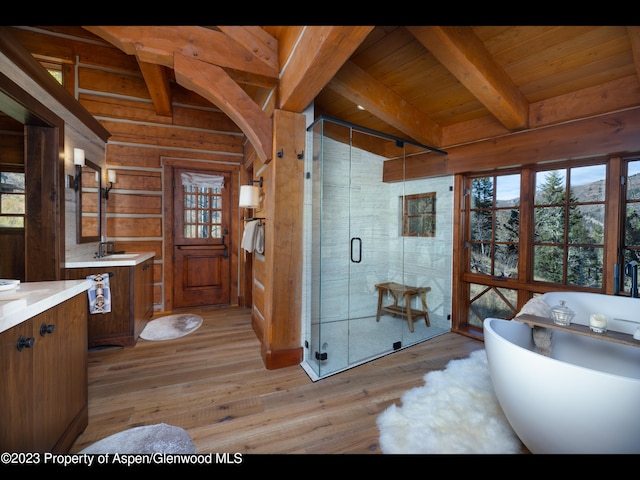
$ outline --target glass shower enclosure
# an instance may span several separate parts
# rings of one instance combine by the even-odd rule
[[[421,295],[412,296],[407,307],[404,294],[394,298],[393,292],[383,289],[382,295],[377,285],[388,282],[411,287],[430,287],[432,279],[416,253],[417,242],[427,245],[428,237],[415,235],[410,222],[427,217],[409,215],[406,200],[420,194],[420,186],[410,186],[404,181],[384,182],[383,177],[384,162],[391,161],[395,170],[404,178],[406,159],[413,155],[445,154],[439,151],[326,117],[319,117],[308,129],[307,148],[313,155],[305,155],[305,184],[304,261],[305,294],[303,302],[304,369],[314,381],[423,341],[450,330],[449,322],[440,322],[430,311],[429,322],[423,317],[414,319],[412,332],[403,309],[423,310]],[[398,304],[400,314],[379,310],[379,299],[383,307]],[[428,193],[430,205],[434,206],[437,198]],[[431,292],[426,292],[428,311]],[[436,229],[435,216],[431,228]]]

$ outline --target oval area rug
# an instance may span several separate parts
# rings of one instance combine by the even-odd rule
[[[203,319],[199,315],[191,314],[176,314],[157,318],[149,322],[141,332],[140,337],[146,340],[157,341],[167,340],[179,338],[193,332],[202,325]]]
[[[195,446],[188,432],[182,428],[162,423],[153,425],[137,427],[122,431],[105,438],[87,447],[79,453],[97,454],[112,453],[125,453],[129,454],[156,453],[191,454],[196,452]]]

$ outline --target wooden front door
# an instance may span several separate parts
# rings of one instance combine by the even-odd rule
[[[173,262],[174,280],[173,303],[175,308],[214,305],[225,305],[230,303],[230,240],[229,230],[231,207],[231,178],[228,172],[197,171],[184,169],[176,169],[174,179],[174,249]]]

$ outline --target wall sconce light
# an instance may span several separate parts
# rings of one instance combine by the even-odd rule
[[[113,188],[113,183],[116,183],[116,171],[114,170],[107,170],[107,171],[109,186],[104,189],[104,196],[105,200],[108,200],[109,195],[109,191]]]
[[[248,185],[242,185],[240,188],[239,203],[239,207],[244,208],[255,208],[259,207],[260,203],[260,189],[263,183],[263,176],[258,180],[250,180]],[[260,185],[257,187],[252,185],[257,182]]]
[[[79,179],[81,174],[82,168],[85,164],[85,151],[80,148],[74,148],[73,153],[74,151],[73,161],[76,168],[76,174],[73,183],[75,192],[79,190]]]
[[[83,149],[79,148],[74,148],[74,165],[79,166],[84,166],[85,164],[85,152]]]

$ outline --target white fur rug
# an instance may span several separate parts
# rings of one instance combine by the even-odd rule
[[[196,452],[195,446],[188,432],[180,427],[173,426],[162,423],[148,426],[135,427],[112,435],[90,445],[79,453],[98,454],[109,453],[138,454],[147,453],[191,454]]]
[[[184,336],[196,330],[202,325],[203,319],[199,315],[191,314],[177,314],[157,318],[149,322],[140,334],[140,338],[147,340],[158,341],[174,339]]]
[[[515,454],[521,452],[522,444],[510,426],[497,400],[490,377],[485,349],[472,352],[468,358],[450,361],[444,370],[429,372],[424,377],[425,385],[408,391],[401,398],[402,406],[392,405],[379,415],[377,422],[380,433],[380,446],[383,453],[390,454]]]

